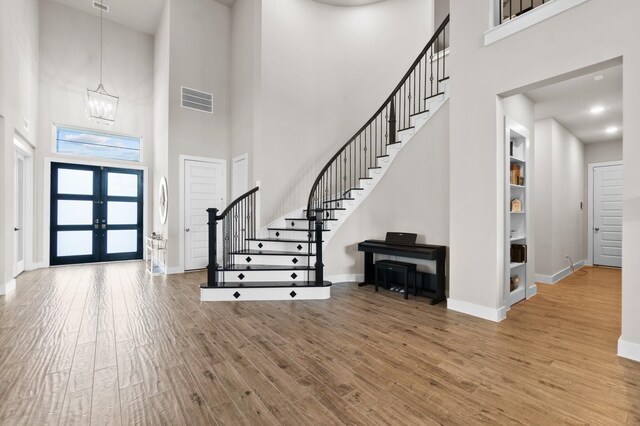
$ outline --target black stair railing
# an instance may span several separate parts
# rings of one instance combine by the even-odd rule
[[[506,22],[532,10],[537,7],[545,4],[547,0],[501,0],[501,8],[500,23]]]
[[[318,211],[322,211],[323,219],[331,219],[337,209],[341,208],[343,201],[351,198],[352,192],[359,189],[360,179],[369,179],[369,170],[378,168],[377,159],[387,156],[387,147],[398,142],[398,132],[411,128],[411,117],[427,112],[428,100],[441,94],[443,81],[449,77],[446,61],[446,49],[448,45],[449,25],[449,16],[447,16],[391,94],[377,111],[366,123],[326,164],[317,177],[312,187],[308,198],[306,214],[310,221],[314,220]]]
[[[220,283],[219,271],[223,272],[234,265],[233,253],[249,250],[249,240],[256,238],[256,196],[259,186],[242,195],[232,202],[222,213],[218,215],[218,209],[214,208],[207,209],[208,215],[208,246],[209,250],[207,272],[207,282],[206,287],[218,287]],[[217,262],[218,240],[218,224],[222,220],[222,269]]]

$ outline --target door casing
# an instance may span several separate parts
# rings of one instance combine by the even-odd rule
[[[594,220],[593,207],[594,209],[594,169],[597,167],[616,166],[618,165],[623,166],[623,161],[614,161],[610,162],[588,163],[588,174],[587,178],[588,182],[587,191],[587,237],[588,247],[587,258],[585,264],[590,266],[594,266],[594,240],[593,236]]]
[[[34,153],[33,148],[17,133],[14,137],[14,156],[21,155],[24,157],[24,179],[23,184],[24,194],[24,198],[23,233],[24,242],[23,247],[23,269],[28,271],[34,269],[34,251],[33,247],[34,225]],[[14,259],[13,266],[13,277],[17,276],[21,272],[17,268],[16,259]],[[14,205],[14,216],[16,210]],[[15,247],[14,249],[14,257],[15,255]]]
[[[206,162],[222,165],[223,169],[223,180],[222,187],[226,188],[222,205],[226,206],[228,198],[228,169],[226,160],[207,157],[184,155],[180,155],[179,160],[179,201],[180,205],[179,210],[179,251],[179,263],[177,267],[168,267],[168,273],[171,274],[185,272],[185,262],[186,250],[184,230],[185,228],[185,176],[186,170],[184,162],[188,160]],[[171,193],[168,197],[171,198]]]

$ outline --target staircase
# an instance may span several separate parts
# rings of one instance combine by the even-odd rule
[[[368,122],[329,160],[316,179],[311,189],[306,208],[301,208],[286,215],[262,229],[257,229],[256,218],[259,188],[255,188],[235,200],[220,214],[217,209],[209,209],[209,265],[207,269],[207,284],[201,287],[201,301],[309,300],[330,298],[331,282],[324,281],[323,248],[350,215],[371,192],[390,167],[398,153],[449,98],[449,81],[447,66],[449,19],[448,15],[393,92]],[[222,253],[217,256],[221,239]]]

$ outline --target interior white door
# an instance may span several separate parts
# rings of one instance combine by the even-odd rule
[[[594,184],[593,229],[594,258],[592,262],[596,265],[621,267],[622,251],[623,175],[623,165],[611,165],[610,166],[594,167],[594,173],[593,180]]]
[[[14,191],[14,277],[23,272],[25,268],[25,235],[26,213],[26,198],[25,194],[26,190],[26,156],[16,149],[15,154],[15,168]]]
[[[248,191],[248,155],[243,155],[233,159],[232,170],[232,199],[234,200],[240,196]]]
[[[185,160],[184,169],[184,181],[185,185],[184,192],[184,257],[185,270],[192,270],[205,268],[208,263],[208,215],[206,209],[211,208],[217,208],[221,211],[226,204],[226,168],[224,162],[210,162],[195,160]]]

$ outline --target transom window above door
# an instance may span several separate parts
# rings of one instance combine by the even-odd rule
[[[57,126],[55,133],[55,152],[63,154],[85,157],[102,158],[125,161],[137,162],[141,162],[141,138],[105,133],[88,130]]]

